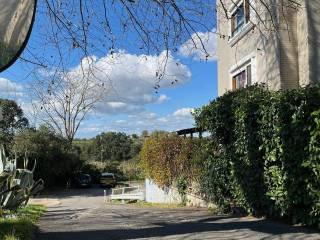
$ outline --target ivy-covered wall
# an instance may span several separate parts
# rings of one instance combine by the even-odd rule
[[[206,148],[211,154],[205,159],[202,171],[200,184],[203,195],[206,199],[219,205],[221,209],[226,210],[233,205],[244,208],[248,213],[290,218],[294,222],[304,223],[309,225],[319,224],[320,214],[320,89],[316,87],[310,87],[294,90],[271,92],[263,86],[253,86],[228,93],[218,98],[195,112],[195,117],[198,127],[206,129],[211,133],[215,143],[211,147],[216,149],[218,144],[218,150],[210,151],[210,146]]]

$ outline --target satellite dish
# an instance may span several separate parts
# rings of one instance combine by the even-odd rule
[[[37,0],[0,0],[0,73],[6,69],[15,62],[22,52],[26,45],[30,36],[33,24],[35,18],[36,6]]]

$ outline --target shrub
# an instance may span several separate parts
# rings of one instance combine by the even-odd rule
[[[135,180],[142,180],[144,179],[144,175],[143,174],[140,166],[138,157],[125,161],[121,162],[118,168],[126,178],[126,179],[130,181]]]
[[[252,213],[261,213],[278,217],[289,217],[295,221],[310,224],[316,224],[319,218],[319,160],[318,149],[319,143],[318,130],[320,102],[320,88],[310,87],[294,90],[271,92],[263,86],[254,86],[228,93],[196,111],[195,118],[198,126],[211,132],[220,147],[220,151],[212,153],[206,160],[201,182],[203,192],[207,199],[212,200],[222,208],[232,204],[242,207]]]
[[[217,205],[218,211],[224,213],[229,212],[230,208],[230,203],[232,199],[232,191],[230,181],[231,183],[230,176],[230,167],[229,160],[222,154],[217,155],[211,155],[206,159],[204,159],[204,166],[200,182],[199,180],[200,186],[200,192],[205,200],[208,202],[214,203]]]
[[[149,177],[155,181],[160,187],[170,186],[178,180],[178,178],[183,179],[189,183],[193,181],[197,181],[199,178],[201,170],[201,155],[198,150],[201,149],[202,140],[185,138],[179,137],[178,135],[164,132],[155,132],[145,141],[140,154],[140,164],[147,177]]]
[[[181,148],[182,142],[180,138],[172,134],[166,133],[161,132],[161,133],[156,132],[151,135],[145,142],[140,153],[141,163],[142,168],[147,176],[154,180],[160,187],[170,186],[175,179],[177,167],[174,161],[176,157],[179,153]]]
[[[310,205],[309,210],[307,217],[308,224],[316,223],[316,221],[320,219],[320,160],[320,109],[312,113],[312,124],[310,127],[310,131],[311,135],[309,144],[308,148],[310,155],[302,164],[303,167],[309,170],[309,174],[307,179],[307,183],[306,185],[308,194],[310,199],[309,204]]]
[[[185,206],[187,203],[187,196],[188,184],[187,179],[183,176],[181,176],[177,178],[177,189],[179,194],[181,198],[181,205]]]

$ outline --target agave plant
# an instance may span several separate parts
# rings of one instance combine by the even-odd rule
[[[41,179],[35,182],[33,178],[33,173],[37,164],[35,160],[32,170],[27,169],[28,163],[28,159],[26,153],[24,159],[24,169],[17,169],[17,158],[11,160],[7,158],[5,154],[4,147],[0,145],[0,210],[3,209],[14,210],[23,205],[27,204],[29,197],[36,194],[43,189],[44,183]]]

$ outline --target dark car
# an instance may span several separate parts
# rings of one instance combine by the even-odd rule
[[[114,174],[113,173],[109,173],[105,172],[107,173],[102,173],[100,177],[100,186],[103,187],[115,187],[116,183],[116,179]]]
[[[91,187],[92,182],[91,177],[89,174],[80,173],[76,175],[75,176],[73,180],[73,182],[76,187]]]

